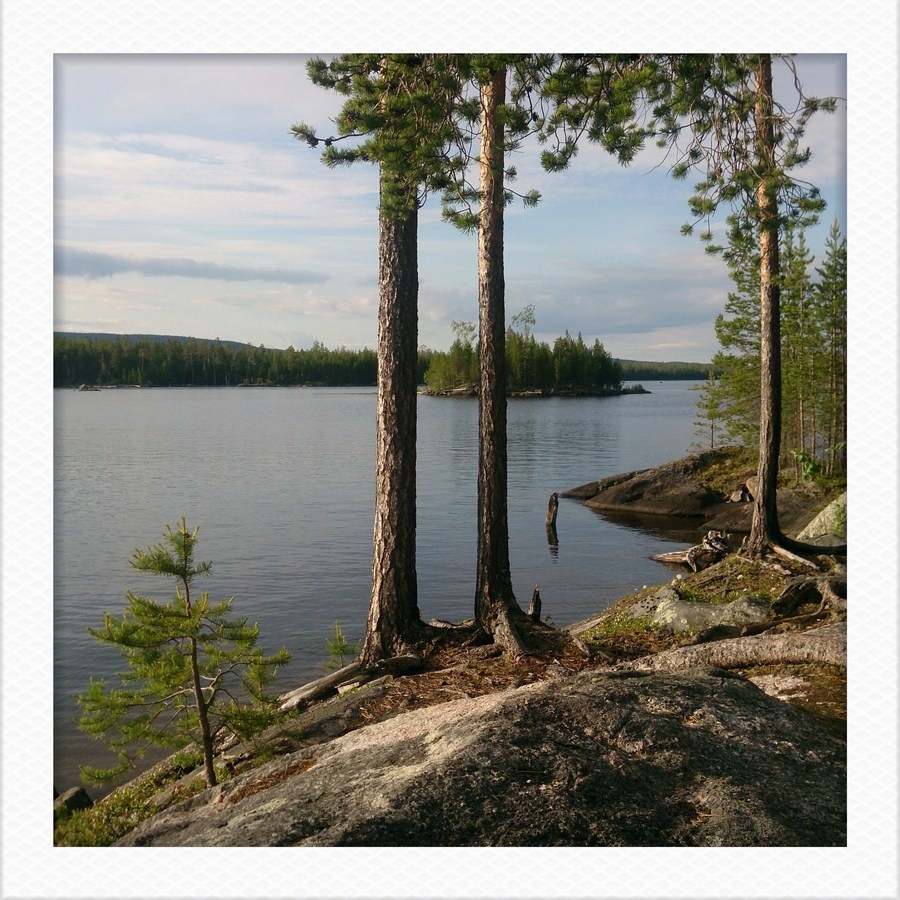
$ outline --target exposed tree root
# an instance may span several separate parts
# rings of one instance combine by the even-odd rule
[[[842,621],[799,633],[769,634],[742,637],[669,649],[653,655],[615,665],[614,670],[659,670],[672,671],[695,667],[742,668],[760,665],[794,663],[816,663],[845,667],[847,660],[847,635],[846,622]]]
[[[514,617],[509,608],[501,604],[494,619],[492,633],[493,642],[502,648],[503,652],[514,658],[522,657],[528,653],[528,648],[522,636],[522,630],[516,620],[521,620],[522,628],[527,627],[527,621],[522,613]]]
[[[360,663],[367,667],[377,666],[381,661],[404,655],[421,653],[423,647],[445,640],[474,635],[477,629],[473,620],[457,624],[435,619],[428,622],[418,621],[411,625],[402,636],[395,635],[393,640],[386,643],[372,640],[364,646],[359,658]]]
[[[847,552],[847,546],[846,542],[838,545],[824,545],[810,544],[792,539],[782,534],[780,537],[779,543],[782,547],[790,552],[797,554],[819,556],[825,555],[846,556]]]
[[[835,575],[799,576],[790,581],[779,596],[772,603],[772,611],[779,615],[790,615],[802,604],[820,601],[819,613],[827,608],[838,612],[846,610],[846,576],[842,574]]]
[[[796,541],[778,532],[776,536],[768,535],[758,546],[746,538],[739,554],[751,559],[761,560],[768,552],[796,566],[817,571],[822,571],[822,557],[846,556],[846,544],[838,545],[815,545]]]

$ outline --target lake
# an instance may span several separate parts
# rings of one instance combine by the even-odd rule
[[[327,638],[338,620],[351,642],[362,637],[369,597],[374,491],[374,388],[158,388],[55,392],[54,455],[54,784],[61,791],[80,783],[78,763],[111,760],[100,745],[77,732],[75,694],[85,689],[90,678],[110,678],[123,669],[119,655],[87,634],[87,626],[100,626],[104,610],[120,616],[126,589],[168,600],[174,584],[131,569],[131,553],[161,541],[165,525],[185,516],[190,527],[200,525],[197,559],[213,563],[212,575],[198,585],[215,600],[235,596],[234,612],[260,623],[263,649],[286,645],[293,655],[275,689],[286,690],[324,673]],[[544,616],[560,627],[590,616],[640,586],[669,580],[673,573],[649,556],[694,543],[699,533],[691,523],[670,531],[655,525],[615,524],[573,500],[561,499],[557,522],[558,546],[549,546],[544,521],[549,495],[613,474],[656,465],[684,455],[695,441],[696,382],[645,383],[651,394],[598,398],[511,399],[508,408],[508,451],[510,558],[516,599],[526,609],[535,583],[540,586]],[[457,621],[473,616],[474,601],[478,407],[475,399],[419,397],[417,567],[421,616]]]

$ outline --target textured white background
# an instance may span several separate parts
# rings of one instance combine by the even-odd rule
[[[897,531],[897,85],[898,30],[895,0],[871,0],[864,4],[819,0],[779,5],[714,0],[560,4],[391,2],[287,3],[191,2],[43,2],[5,0],[2,11],[2,464],[2,640],[2,897],[318,897],[467,898],[490,897],[897,897]],[[850,182],[847,236],[850,253],[851,429],[851,491],[850,840],[847,849],[522,849],[502,850],[278,849],[212,850],[53,849],[51,833],[52,675],[52,292],[53,54],[58,53],[276,53],[419,50],[741,51],[848,53]]]

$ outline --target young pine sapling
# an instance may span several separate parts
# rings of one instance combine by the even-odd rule
[[[346,663],[345,658],[349,660],[358,656],[361,648],[361,641],[357,641],[356,644],[351,645],[344,633],[338,621],[335,622],[332,638],[326,638],[326,647],[329,653],[329,658],[325,669],[332,670],[343,668]]]
[[[82,731],[104,742],[119,755],[119,764],[107,769],[82,766],[83,776],[96,783],[111,780],[132,767],[150,745],[181,748],[193,741],[202,749],[207,782],[211,786],[218,782],[213,762],[215,740],[224,731],[246,740],[258,734],[278,717],[278,699],[265,693],[278,667],[291,658],[286,648],[267,656],[257,646],[260,627],[247,625],[247,618],[229,618],[234,597],[212,604],[206,592],[198,598],[191,595],[195,579],[211,572],[211,563],[193,561],[198,529],[188,530],[183,516],[174,530],[167,524],[163,543],[135,552],[130,564],[138,571],[176,579],[175,596],[168,604],[126,591],[127,608],[121,620],[104,613],[103,627],[87,630],[101,642],[112,645],[127,660],[129,671],[120,674],[121,687],[107,687],[104,682],[91,679],[87,692],[77,698],[84,714],[77,720]]]

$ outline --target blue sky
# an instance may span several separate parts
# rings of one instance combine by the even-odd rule
[[[316,151],[291,138],[290,125],[302,119],[327,132],[341,98],[308,82],[302,55],[60,54],[54,61],[55,248],[54,327],[62,331],[180,334],[302,348],[318,340],[329,346],[374,347],[377,334],[377,171],[372,167],[326,169]],[[722,260],[706,256],[699,239],[680,236],[693,180],[673,182],[654,147],[624,169],[596,148],[585,146],[568,172],[551,176],[541,171],[533,142],[514,157],[520,190],[538,189],[544,198],[536,208],[509,207],[506,225],[507,316],[534,303],[538,339],[551,341],[565,330],[601,340],[613,356],[652,360],[708,361],[717,348],[712,321],[723,308],[730,283]],[[420,219],[420,343],[441,350],[451,343],[453,320],[477,320],[476,240],[441,222],[438,202],[427,202]],[[833,215],[846,235],[846,117],[843,103],[835,116],[817,115],[807,135],[814,154],[806,176],[821,188],[829,207],[808,243],[819,259]],[[847,97],[845,55],[798,55],[797,67],[807,94]]]

